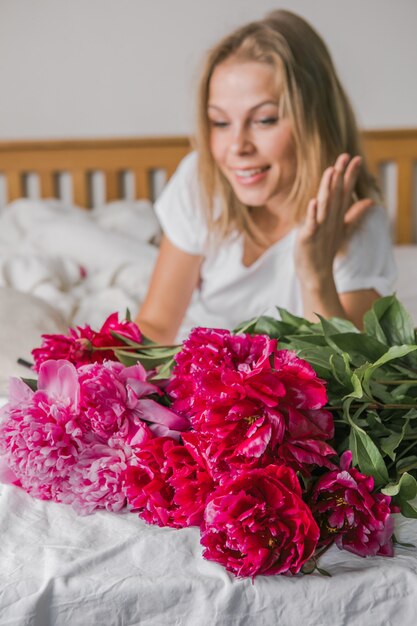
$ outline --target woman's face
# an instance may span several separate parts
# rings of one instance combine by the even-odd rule
[[[212,154],[218,166],[231,185],[240,201],[249,206],[264,206],[276,214],[283,207],[294,182],[296,171],[296,156],[291,124],[288,118],[280,117],[280,109],[277,94],[276,72],[267,64],[253,61],[240,62],[235,59],[229,59],[215,68],[209,86],[208,116],[210,125],[210,143]]]

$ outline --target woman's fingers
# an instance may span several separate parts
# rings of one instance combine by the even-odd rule
[[[356,185],[362,160],[361,156],[356,156],[351,160],[346,169],[344,177],[344,184],[345,206],[345,212],[351,204],[352,200],[352,196]]]
[[[360,219],[366,212],[370,208],[375,204],[374,200],[370,199],[362,199],[353,204],[346,212],[344,220],[345,225],[351,225]]]
[[[341,153],[336,160],[335,165],[334,167],[336,171],[340,172],[341,174],[345,173],[345,171],[349,163],[350,159],[350,155],[346,153]]]
[[[331,184],[332,178],[334,171],[334,167],[328,167],[324,172],[320,184],[317,196],[317,222],[322,223],[326,217],[328,208],[329,201],[331,194]]]
[[[326,218],[330,210],[333,218],[340,213],[339,208],[342,210],[345,207],[341,207],[344,185],[343,181],[346,168],[349,162],[350,157],[348,153],[343,153],[337,158],[334,166],[326,169],[322,177],[317,197],[317,222],[322,223]]]

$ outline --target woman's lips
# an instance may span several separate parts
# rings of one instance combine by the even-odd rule
[[[239,184],[246,185],[250,185],[255,184],[259,182],[265,178],[267,173],[269,169],[269,166],[262,166],[264,167],[235,169],[232,170],[235,178]]]

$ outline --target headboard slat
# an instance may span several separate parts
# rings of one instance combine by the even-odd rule
[[[135,198],[151,198],[152,194],[151,184],[150,177],[150,170],[139,169],[134,171],[135,186]]]
[[[56,195],[55,176],[55,172],[40,172],[38,176],[39,176],[40,192],[42,198],[55,198],[57,194]]]
[[[72,186],[72,190],[73,200],[76,205],[82,208],[88,208],[90,204],[90,199],[89,184],[90,172],[81,170],[76,170],[71,173]]]
[[[14,171],[9,171],[6,175],[7,195],[9,202],[20,198],[24,196],[25,194],[24,176],[23,173]]]
[[[404,210],[398,212],[395,227],[396,242],[400,244],[409,244],[413,243],[413,224],[412,203],[411,201],[413,189],[413,161],[407,158],[397,159],[397,206],[402,207]]]
[[[105,174],[105,191],[106,201],[109,202],[122,198],[121,179],[121,173],[117,171],[106,171]]]

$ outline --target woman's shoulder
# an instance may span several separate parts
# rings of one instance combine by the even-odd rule
[[[181,176],[185,178],[193,178],[197,175],[198,161],[198,154],[196,151],[192,151],[183,158],[180,162],[173,176]]]
[[[203,254],[205,249],[205,243],[207,236],[207,230],[204,211],[199,190],[197,166],[197,152],[191,152],[181,161],[176,171],[170,179],[155,204],[155,211],[165,235],[179,248],[191,254]]]

